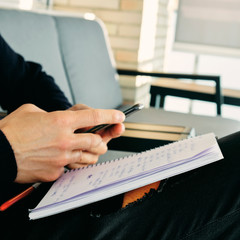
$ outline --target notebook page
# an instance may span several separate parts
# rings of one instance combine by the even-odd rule
[[[104,186],[118,182],[124,179],[140,176],[147,172],[151,172],[153,170],[162,166],[166,168],[178,161],[190,158],[194,156],[216,144],[216,142],[214,134],[208,134],[178,142],[177,142],[135,155],[111,161],[104,164],[90,166],[86,168],[82,168],[74,171],[70,171],[62,175],[54,184],[36,208],[41,207],[68,199],[80,194],[92,191],[96,189],[104,187]]]

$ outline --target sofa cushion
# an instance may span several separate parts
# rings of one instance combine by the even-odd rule
[[[2,35],[5,39],[15,51],[23,55],[26,60],[37,62],[41,64],[43,68],[48,74],[52,75],[57,83],[71,102],[72,102],[72,98],[66,77],[59,47],[58,40],[58,36],[56,30],[55,22],[52,16],[35,13],[24,11],[4,9],[0,9],[0,31]]]
[[[122,104],[121,90],[118,82],[115,67],[113,67],[113,63],[106,41],[103,29],[100,22],[98,21],[87,20],[83,18],[73,17],[67,17],[55,16],[56,23],[56,27],[59,35],[59,39],[63,60],[66,68],[67,76],[71,84],[75,102],[83,103],[95,108],[115,108]]]

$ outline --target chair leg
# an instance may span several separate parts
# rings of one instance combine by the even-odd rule
[[[156,103],[156,96],[157,98],[156,94],[151,94],[150,102],[150,106],[153,107],[155,107]]]
[[[160,102],[159,106],[160,108],[164,108],[165,100],[166,95],[165,97],[165,95],[161,95],[160,98]]]

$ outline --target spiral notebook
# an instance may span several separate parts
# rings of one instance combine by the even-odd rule
[[[52,186],[45,196],[35,208],[29,211],[29,219],[36,219],[45,217],[56,214],[117,195],[143,186],[155,182],[202,166],[219,160],[223,158],[222,154],[215,137],[213,133],[209,133],[204,135],[186,139],[140,153],[103,163],[68,171],[61,176]]]

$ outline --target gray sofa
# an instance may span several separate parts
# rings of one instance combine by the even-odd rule
[[[0,32],[12,47],[16,51],[23,55],[25,59],[41,63],[45,71],[52,75],[65,93],[72,103],[83,103],[95,108],[117,108],[122,104],[122,100],[118,77],[114,62],[102,22],[98,20],[88,20],[80,16],[69,16],[57,13],[42,13],[13,10],[1,8],[0,11]],[[195,128],[197,134],[201,134],[209,132],[213,132],[219,137],[232,133],[240,130],[240,122],[233,120],[223,118],[219,116],[215,117],[197,116],[198,115],[169,112],[160,109],[147,108],[130,117],[127,121],[179,125]]]

